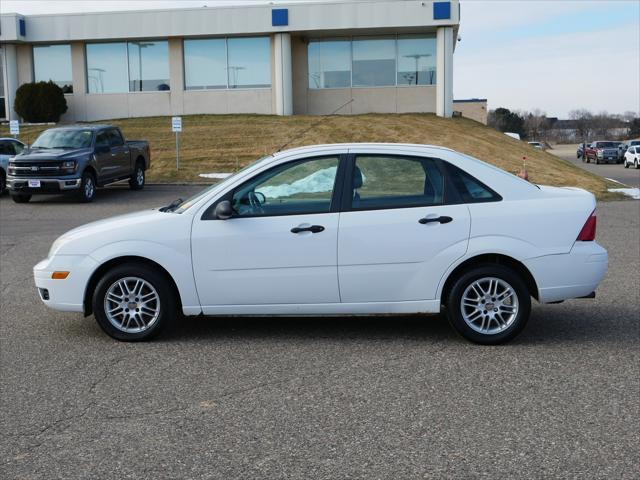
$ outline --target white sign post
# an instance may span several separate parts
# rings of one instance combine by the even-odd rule
[[[10,134],[14,136],[14,137],[18,135],[19,135],[19,122],[16,120],[12,120],[9,122],[10,126]]]
[[[179,154],[180,143],[179,136],[182,131],[182,117],[172,117],[172,131],[175,132],[176,138],[176,169],[179,170],[179,158],[180,152]]]

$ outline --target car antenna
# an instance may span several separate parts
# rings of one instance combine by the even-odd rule
[[[295,141],[301,138],[309,131],[328,119],[331,116],[336,113],[340,110],[354,101],[353,97],[347,102],[341,105],[336,109],[329,114],[324,116],[318,121],[314,123],[294,137],[278,148],[274,153],[277,153],[281,151],[289,145]]]

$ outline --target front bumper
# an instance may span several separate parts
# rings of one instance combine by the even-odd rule
[[[75,175],[55,178],[41,177],[27,177],[7,176],[6,181],[7,188],[11,191],[21,193],[36,194],[40,193],[44,194],[53,193],[59,193],[69,191],[74,191],[80,188],[81,182],[81,178]],[[29,182],[34,180],[39,181],[41,186],[36,188],[29,187]]]
[[[87,285],[92,274],[98,266],[97,262],[87,255],[57,255],[39,262],[33,269],[35,283],[41,300],[49,307],[61,311],[84,312],[84,296]],[[51,279],[54,271],[66,271],[70,272],[67,278],[63,280]]]
[[[608,266],[608,252],[596,242],[583,242],[577,241],[570,252],[566,254],[550,255],[530,259],[523,262],[535,278],[538,287],[539,301],[543,303],[557,302],[563,300],[588,296],[595,291],[607,272]]]

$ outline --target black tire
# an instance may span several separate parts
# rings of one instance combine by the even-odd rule
[[[11,194],[11,196],[12,200],[16,203],[27,203],[31,200],[31,195],[27,194]]]
[[[634,161],[634,165],[635,169],[640,169],[640,161],[639,163],[637,159]]]
[[[466,339],[478,344],[491,345],[504,343],[516,337],[524,328],[530,316],[531,304],[530,293],[524,281],[517,272],[506,266],[495,264],[484,264],[471,268],[463,273],[454,281],[446,302],[446,310],[449,321],[456,331]],[[515,294],[518,304],[517,312],[510,324],[503,329],[493,333],[482,333],[469,326],[462,315],[462,299],[466,289],[476,281],[490,277],[496,278],[509,285]],[[487,327],[491,327],[492,323],[488,320]],[[483,314],[477,319],[482,320]],[[484,314],[488,314],[485,309]]]
[[[144,167],[144,163],[139,161],[136,164],[134,171],[129,181],[129,185],[131,190],[141,190],[144,188],[146,179],[146,173]]]
[[[4,170],[0,169],[0,195],[4,194],[4,193],[6,189],[6,176]]]
[[[626,160],[624,162],[624,168],[628,169],[629,167],[629,166]]]
[[[94,292],[92,301],[94,316],[101,329],[114,339],[131,342],[148,340],[157,336],[170,324],[174,321],[177,311],[177,299],[169,280],[164,273],[142,263],[133,262],[115,267],[105,273],[98,283]],[[159,306],[159,314],[148,327],[143,330],[135,332],[126,331],[129,324],[123,317],[122,328],[118,328],[110,321],[105,309],[105,297],[110,288],[119,281],[128,278],[142,279],[153,287],[157,293],[158,302],[151,307]],[[131,317],[131,327],[138,320],[142,317]],[[123,315],[137,315],[132,309]],[[127,306],[131,305],[127,301]]]
[[[82,176],[80,187],[78,194],[78,198],[80,202],[85,203],[89,203],[93,201],[95,197],[97,188],[96,181],[95,177],[92,172],[84,172]]]

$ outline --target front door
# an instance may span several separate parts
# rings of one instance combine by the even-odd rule
[[[339,283],[342,302],[352,303],[369,302],[403,302],[435,299],[438,283],[449,266],[466,253],[470,228],[470,215],[466,205],[444,205],[444,178],[435,160],[427,158],[386,155],[356,155],[353,170],[353,187],[345,204],[346,211],[341,213],[338,244]]]
[[[233,217],[227,220],[216,219],[211,206],[202,217],[195,219],[192,231],[192,260],[199,298],[205,314],[216,314],[225,306],[263,306],[257,310],[234,308],[235,313],[296,313],[295,305],[308,305],[340,302],[337,279],[337,245],[339,214],[334,193],[340,155],[294,161],[279,165],[260,173],[223,197],[231,201],[234,212]]]

